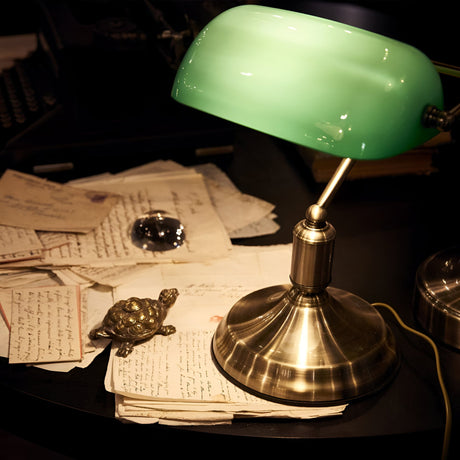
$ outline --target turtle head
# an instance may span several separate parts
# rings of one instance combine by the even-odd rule
[[[160,292],[159,297],[159,302],[165,306],[169,308],[173,306],[179,294],[178,290],[176,288],[172,288],[170,289],[164,289]]]

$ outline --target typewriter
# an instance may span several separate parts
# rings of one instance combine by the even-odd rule
[[[18,60],[0,73],[0,166],[3,171],[7,167],[29,172],[36,172],[66,168],[72,169],[99,165],[100,169],[112,170],[118,162],[125,165],[128,160],[151,161],[166,154],[169,158],[177,152],[219,148],[232,142],[232,124],[181,106],[170,99],[170,92],[177,67],[184,53],[201,27],[224,8],[234,6],[239,2],[225,2],[122,0],[41,0],[36,2],[39,19],[36,49],[25,58]]]

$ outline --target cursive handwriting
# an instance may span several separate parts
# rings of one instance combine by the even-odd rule
[[[80,360],[82,356],[81,339],[81,323],[79,289],[75,286],[59,286],[47,288],[28,288],[14,289],[12,296],[11,325],[9,357],[9,363],[32,363]]]

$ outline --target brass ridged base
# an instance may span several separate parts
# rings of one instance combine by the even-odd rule
[[[393,335],[381,316],[372,306],[359,297],[344,291],[330,287],[318,294],[308,294],[293,286],[278,285],[256,291],[239,300],[219,325],[213,338],[212,346],[214,357],[222,371],[244,388],[263,397],[293,403],[335,403],[360,397],[379,390],[392,379],[398,368],[398,356]]]
[[[415,296],[414,294],[415,315],[422,327],[434,338],[460,351],[460,348],[460,248],[453,247],[438,252],[427,258],[417,270]]]

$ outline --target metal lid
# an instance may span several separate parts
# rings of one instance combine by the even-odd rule
[[[415,316],[422,326],[436,339],[456,348],[460,349],[460,247],[454,247],[439,252],[426,259],[417,270],[415,294]]]

